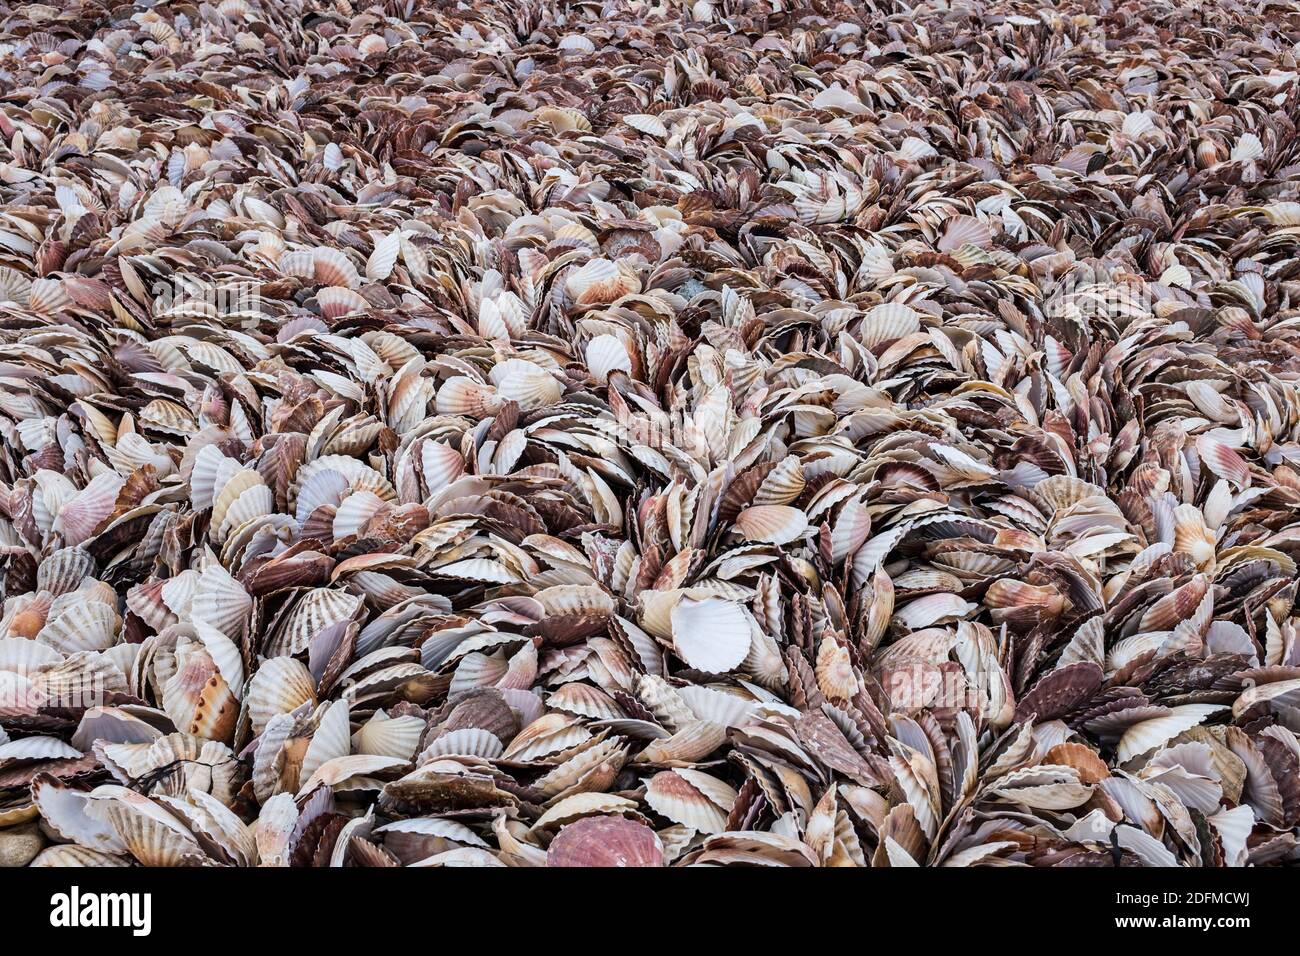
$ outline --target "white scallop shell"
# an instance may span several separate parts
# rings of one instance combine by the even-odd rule
[[[724,673],[740,665],[749,653],[751,642],[749,621],[742,607],[735,602],[711,596],[699,600],[683,596],[670,613],[674,649],[679,657],[691,667],[710,673]]]

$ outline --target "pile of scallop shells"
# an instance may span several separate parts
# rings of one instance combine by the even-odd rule
[[[1244,866],[1300,861],[1300,617],[1295,606],[1300,545],[1300,14],[1291,3],[741,0],[68,1],[0,3],[0,863],[41,865],[588,866]]]

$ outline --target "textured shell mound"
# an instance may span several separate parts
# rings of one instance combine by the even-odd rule
[[[315,1],[69,2],[0,6],[0,842],[7,860],[38,866],[1262,866],[1300,863],[1300,283],[1300,162],[1294,131],[1300,15],[1291,4],[981,0],[798,5],[752,0],[330,4]]]

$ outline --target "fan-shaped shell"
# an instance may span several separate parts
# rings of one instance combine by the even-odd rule
[[[306,666],[293,657],[282,656],[269,659],[261,664],[250,680],[246,700],[254,735],[260,735],[272,717],[293,711],[305,703],[314,704],[316,699],[315,682]]]
[[[803,535],[808,526],[807,518],[801,509],[780,505],[758,505],[747,508],[736,517],[735,525],[746,540],[781,545],[795,541]]]
[[[615,817],[588,817],[569,824],[559,831],[547,849],[547,865],[558,867],[655,867],[664,865],[663,847],[657,835],[648,827],[637,822]]]
[[[337,319],[355,313],[365,311],[370,304],[359,294],[344,285],[329,285],[317,291],[316,302],[321,314],[327,319]]]
[[[699,771],[679,769],[657,773],[648,780],[645,799],[653,810],[673,822],[703,833],[722,833],[726,827],[727,815],[738,794],[727,784]]]
[[[710,673],[724,673],[738,666],[749,653],[751,638],[750,623],[741,607],[734,602],[719,597],[707,597],[699,600],[683,596],[670,613],[674,651],[690,666]]]
[[[566,290],[578,306],[592,306],[611,303],[626,295],[640,290],[640,284],[633,273],[624,270],[609,259],[592,259],[568,273],[566,279]]]
[[[337,249],[325,248],[317,248],[313,254],[314,280],[324,286],[344,287],[350,289],[358,285],[361,279],[356,267],[348,256]]]

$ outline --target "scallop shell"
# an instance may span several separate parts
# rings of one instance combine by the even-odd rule
[[[1014,623],[1023,622],[1027,626],[1031,626],[1044,618],[1051,618],[1060,614],[1065,608],[1065,598],[1051,585],[1038,586],[1011,579],[1000,579],[989,586],[985,594],[984,602],[991,610],[992,619],[997,622],[1008,621]]]
[[[5,616],[7,631],[5,636],[34,639],[45,625],[54,602],[54,597],[45,591],[34,594],[21,596],[12,600],[9,604]]]
[[[751,505],[757,507],[786,505],[800,497],[803,493],[807,485],[801,461],[797,456],[787,455],[767,475],[755,493]]]
[[[353,776],[373,773],[380,769],[405,763],[395,758],[380,758],[375,755],[368,755],[375,758],[370,764],[360,760],[354,764],[346,763],[351,752],[350,708],[346,698],[321,705],[315,717],[316,726],[303,757],[299,775],[302,780],[318,777],[317,782],[324,782],[329,786],[334,786]],[[329,769],[322,774],[317,773],[327,765]],[[311,790],[310,783],[302,789]],[[389,761],[381,766],[380,759]]]
[[[718,724],[727,727],[741,726],[749,722],[756,712],[757,702],[746,693],[738,692],[734,693],[721,689],[696,685],[674,688],[671,709],[675,715],[671,721],[672,726],[679,728],[688,726],[696,721]],[[656,703],[663,709],[666,703],[661,696],[648,693],[648,686],[637,690],[639,695],[647,705],[653,708]]]
[[[353,736],[353,751],[360,754],[373,754],[409,760],[414,758],[425,728],[425,722],[421,718],[410,715],[391,717],[381,710],[371,717]]]
[[[430,743],[417,759],[417,763],[422,765],[438,758],[453,755],[495,759],[503,754],[504,746],[500,738],[486,729],[478,728],[461,728],[442,734]]]
[[[113,607],[97,601],[76,601],[56,615],[52,613],[46,624],[36,636],[36,640],[65,654],[71,654],[81,651],[94,651],[103,650],[115,644],[123,622]]]
[[[540,794],[554,802],[574,793],[586,790],[606,790],[614,783],[627,757],[627,747],[616,739],[597,738],[549,772],[536,780],[534,784]]]
[[[569,271],[566,277],[566,290],[577,306],[595,306],[614,302],[626,295],[640,291],[641,286],[635,275],[609,260],[597,258],[590,260],[581,266]]]
[[[722,598],[708,597],[699,600],[683,596],[673,608],[671,615],[671,629],[674,649],[678,656],[691,667],[710,673],[724,673],[738,666],[748,656],[751,642],[750,623],[740,605]]]
[[[32,796],[47,827],[64,840],[75,843],[79,847],[105,854],[116,855],[125,853],[128,847],[113,825],[102,818],[101,814],[88,812],[90,801],[86,793],[69,787],[52,777],[37,777],[32,786]]]
[[[332,529],[334,538],[338,539],[360,534],[369,521],[388,507],[388,503],[382,498],[372,492],[361,490],[347,496],[339,506],[334,518]]]
[[[6,266],[0,268],[0,302],[25,303],[29,302],[32,280],[13,269]]]
[[[361,54],[366,57],[371,57],[381,55],[388,51],[388,45],[384,37],[373,34],[363,38],[358,44],[358,49]]]
[[[686,724],[669,737],[651,741],[638,756],[638,761],[668,764],[680,762],[692,763],[702,760],[725,743],[727,739],[726,725],[703,720]]]
[[[591,124],[581,112],[575,109],[549,106],[536,110],[533,117],[539,122],[547,124],[552,130],[558,133],[570,132],[578,130],[587,131],[591,130]]]
[[[254,735],[261,735],[270,719],[276,715],[290,713],[305,703],[316,704],[315,682],[306,666],[296,659],[288,656],[282,656],[269,659],[261,664],[250,680],[246,697],[246,703]]]
[[[52,526],[53,531],[62,533],[65,545],[76,546],[86,541],[114,510],[119,492],[126,482],[116,474],[104,473],[91,480],[86,487],[60,507]]]
[[[232,737],[239,712],[239,699],[223,676],[219,666],[207,649],[197,642],[185,642],[177,650],[175,672],[162,688],[162,706],[176,728],[182,732],[217,741],[226,741]]]
[[[1173,544],[1175,552],[1188,555],[1196,566],[1203,569],[1211,568],[1215,562],[1216,536],[1207,526],[1200,510],[1191,505],[1180,505],[1174,511],[1174,539]]]
[[[366,299],[346,286],[331,285],[320,289],[315,297],[321,315],[328,319],[336,319],[367,310],[370,306]]]
[[[279,258],[277,264],[282,275],[301,279],[315,280],[315,254],[310,250],[293,250],[283,253]]]
[[[871,528],[870,514],[866,506],[856,497],[846,502],[839,510],[834,522],[831,534],[831,556],[834,563],[845,561],[852,557],[866,541],[870,534]]]
[[[197,430],[194,416],[188,409],[174,402],[158,399],[151,402],[142,409],[139,416],[141,424],[180,435],[188,435]]]
[[[622,117],[623,122],[633,129],[651,136],[663,139],[668,138],[668,130],[661,120],[656,116],[645,114],[627,114]]]
[[[584,351],[587,366],[597,382],[606,383],[611,373],[617,370],[629,373],[633,370],[633,361],[626,345],[616,336],[608,334],[594,336],[587,344]]]
[[[1084,744],[1067,742],[1055,746],[1046,753],[1043,759],[1044,763],[1061,765],[1073,768],[1078,774],[1080,782],[1087,784],[1095,784],[1110,776],[1108,767],[1095,751]]]
[[[268,515],[273,511],[274,501],[271,489],[264,484],[256,483],[241,492],[227,504],[224,491],[214,508],[214,515],[220,513],[222,517],[212,537],[215,543],[223,543],[237,530],[245,527],[251,522]]]
[[[106,790],[113,791],[113,796],[103,798],[106,805],[103,813],[118,833],[129,854],[144,866],[164,867],[201,864],[208,859],[191,832],[174,817],[145,797],[120,787],[103,787],[96,791],[97,795]]]
[[[610,696],[598,688],[582,683],[570,683],[563,686],[551,694],[546,701],[548,707],[568,713],[596,720],[615,719],[625,716],[622,711]]]
[[[494,298],[486,298],[481,301],[479,307],[478,330],[485,338],[507,340],[521,338],[527,330],[527,317],[524,307],[517,297],[511,293],[506,293]]]
[[[520,359],[509,359],[493,367],[489,378],[496,388],[496,395],[499,400],[517,402],[522,410],[529,411],[553,404],[558,401],[563,393],[563,388],[554,376],[530,362]]]
[[[57,596],[77,589],[85,578],[95,574],[95,559],[81,547],[66,547],[55,551],[42,561],[37,572],[37,589]]]
[[[462,376],[457,376],[449,379],[438,389],[435,402],[437,413],[447,415],[464,415],[475,419],[479,419],[494,414],[501,400],[493,386]]]
[[[1064,665],[1053,670],[1037,681],[1029,691],[1021,696],[1016,709],[1016,719],[1026,720],[1032,717],[1041,722],[1061,717],[1085,705],[1102,686],[1103,674],[1101,667],[1094,663],[1082,661]]]
[[[384,757],[366,753],[355,753],[340,757],[336,757],[321,764],[310,777],[305,777],[305,782],[298,792],[298,800],[319,787],[331,787],[346,786],[347,782],[353,778],[366,778],[405,766],[407,762],[394,757]]]
[[[1172,630],[1176,625],[1190,617],[1201,603],[1209,587],[1209,583],[1205,575],[1197,575],[1188,582],[1154,603],[1141,617],[1138,628],[1145,633]]]
[[[830,700],[845,701],[855,696],[861,688],[861,683],[854,668],[847,648],[839,644],[831,637],[827,635],[822,641],[819,647],[814,669],[818,689]]]
[[[901,606],[895,612],[894,619],[911,630],[916,631],[954,621],[962,618],[978,609],[979,605],[966,601],[956,594],[948,593],[928,595]]]
[[[1031,497],[1046,514],[1065,510],[1084,499],[1098,496],[1105,497],[1104,489],[1085,481],[1065,475],[1054,475],[1039,482],[1032,488]]]
[[[873,307],[863,318],[861,332],[862,343],[870,349],[884,346],[918,332],[921,327],[919,314],[915,310],[903,303],[891,302]]]
[[[265,653],[279,656],[283,654],[296,655],[307,649],[312,639],[327,628],[352,617],[362,605],[361,599],[348,593],[328,588],[314,588],[304,594],[283,621],[267,645]]]
[[[0,766],[15,761],[55,760],[62,759],[75,759],[82,756],[81,752],[55,737],[43,736],[32,736],[8,741],[0,745]]]
[[[403,862],[409,865],[457,847],[485,848],[489,845],[470,828],[454,821],[435,817],[421,817],[392,822],[376,829],[373,833],[383,836],[385,848],[391,851]]]
[[[295,484],[301,487],[302,483],[322,472],[333,472],[343,477],[352,491],[370,491],[387,501],[395,500],[397,494],[390,481],[377,471],[353,458],[334,454],[326,454],[302,466],[295,477]],[[296,494],[296,489],[291,489],[292,494]]]
[[[970,216],[953,216],[945,222],[944,232],[937,245],[938,250],[945,252],[952,252],[968,244],[981,248],[986,248],[992,243],[992,233],[986,221]]]
[[[604,616],[612,615],[617,609],[617,604],[605,590],[597,586],[582,584],[564,584],[540,589],[535,595],[535,599],[540,603],[544,615],[551,616],[583,615]]]
[[[34,867],[126,867],[131,865],[130,859],[126,856],[111,854],[72,844],[46,846],[28,865]]]
[[[213,562],[193,579],[193,589],[188,610],[188,616],[207,623],[228,637],[239,637],[246,632],[248,618],[254,602],[242,585],[223,568]],[[184,609],[182,604],[175,613],[181,614]],[[168,590],[164,587],[164,597],[169,598]]]
[[[736,517],[735,526],[745,539],[750,541],[781,545],[788,544],[802,537],[808,526],[807,518],[801,509],[780,505],[757,505],[745,509]]]
[[[39,278],[31,281],[28,292],[27,306],[35,312],[52,315],[66,309],[73,304],[61,280],[46,278]]]
[[[676,769],[655,774],[647,783],[645,799],[648,805],[657,813],[673,822],[689,827],[697,832],[709,834],[721,833],[726,829],[727,815],[736,799],[738,793],[725,783],[699,771],[684,769]]]
[[[519,730],[517,718],[500,691],[493,689],[479,689],[468,694],[457,703],[443,724],[443,734],[462,728],[474,728],[487,730],[503,741],[512,738]]]
[[[428,494],[432,496],[445,488],[461,476],[465,469],[465,460],[457,450],[446,443],[427,441],[420,446],[420,461],[421,473]]]
[[[586,817],[599,815],[639,817],[638,806],[636,802],[627,798],[611,794],[587,792],[574,794],[557,801],[538,817],[532,828],[535,832],[558,828],[579,819]]]
[[[599,242],[597,236],[579,222],[566,222],[555,230],[553,241],[550,246],[550,250],[563,249],[583,249],[595,252],[599,247]]]
[[[501,755],[502,759],[524,763],[538,760],[569,750],[590,740],[593,735],[577,718],[561,713],[550,713],[537,718],[522,729],[509,743]]]
[[[337,249],[325,248],[318,248],[313,253],[314,280],[324,286],[342,287],[350,290],[360,284],[360,276],[356,267],[346,255]]]
[[[560,867],[656,867],[664,865],[663,846],[655,832],[645,825],[625,819],[612,817],[587,817],[564,826],[552,841],[547,851],[547,866]]]
[[[1222,706],[1207,704],[1187,704],[1171,709],[1168,714],[1139,722],[1129,727],[1125,732],[1118,745],[1118,759],[1122,763],[1162,745],[1185,731],[1202,723],[1210,716],[1223,710]]]
[[[227,513],[246,491],[254,491],[253,501],[258,505],[266,504],[266,514],[271,510],[272,502],[266,494],[268,490],[262,478],[255,470],[247,468],[238,468],[225,479],[215,490],[212,508],[211,526],[219,531],[223,527],[228,527],[225,520]],[[241,511],[249,510],[250,504],[241,505]]]
[[[1229,161],[1236,162],[1249,162],[1263,157],[1264,151],[1262,144],[1258,137],[1252,133],[1246,133],[1238,137],[1229,156]]]
[[[503,654],[490,655],[474,652],[464,656],[456,666],[449,693],[455,697],[480,687],[494,687],[507,676],[508,664]]]
[[[84,751],[89,751],[94,743],[106,741],[114,743],[149,743],[163,736],[162,731],[152,723],[118,707],[97,706],[89,708],[84,712],[71,740],[73,746]],[[150,712],[151,718],[156,712]]]

